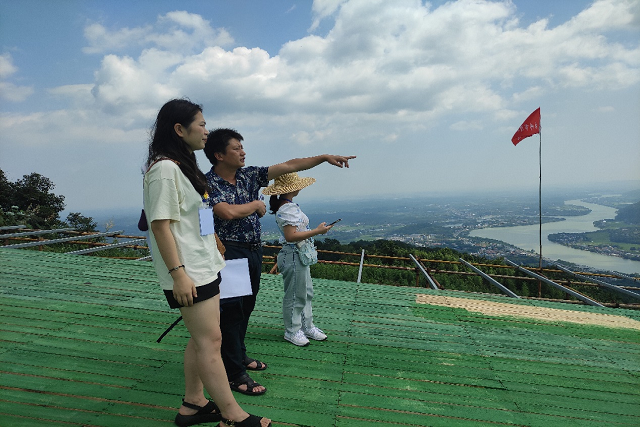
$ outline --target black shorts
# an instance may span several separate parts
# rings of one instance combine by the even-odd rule
[[[221,277],[219,273],[217,279],[210,283],[202,286],[197,287],[197,292],[198,296],[192,300],[194,304],[214,297],[220,293],[220,289],[219,286],[221,281]],[[183,306],[174,298],[172,290],[164,290],[165,296],[169,304],[170,308],[179,308]]]

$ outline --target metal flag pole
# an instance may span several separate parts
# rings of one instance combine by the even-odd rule
[[[539,130],[539,270],[542,274],[542,257],[543,259],[542,250],[542,206],[541,199],[542,177],[541,154],[541,119],[540,117]],[[538,284],[538,297],[541,297],[541,291],[542,283],[539,279]]]
[[[541,133],[542,135],[541,127],[542,129],[541,123],[541,119],[540,117],[539,132],[539,267],[542,271],[542,257],[543,259],[542,250],[542,205],[541,201],[542,177],[541,154]]]

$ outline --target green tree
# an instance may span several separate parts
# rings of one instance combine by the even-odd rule
[[[11,210],[12,205],[14,197],[14,189],[13,185],[6,177],[4,171],[0,170],[0,210],[7,212]]]
[[[51,228],[61,225],[59,214],[65,207],[63,195],[56,195],[51,191],[56,186],[50,179],[34,172],[12,183],[7,179],[4,172],[0,170],[0,207],[3,212],[3,216],[9,224],[9,218],[13,217],[13,223],[20,222],[35,228]]]
[[[66,221],[68,225],[78,231],[85,232],[96,232],[97,223],[93,219],[92,217],[86,217],[77,212],[73,212],[68,214]]]

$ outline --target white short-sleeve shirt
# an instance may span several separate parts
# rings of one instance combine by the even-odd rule
[[[281,205],[276,214],[276,222],[280,230],[281,234],[279,241],[282,244],[287,243],[284,237],[284,227],[288,225],[295,226],[297,231],[305,231],[309,230],[308,223],[309,225],[309,219],[296,203],[286,203]]]
[[[203,207],[202,198],[176,164],[169,160],[163,160],[153,165],[144,177],[144,200],[145,212],[149,226],[153,257],[153,264],[159,278],[162,289],[173,290],[173,280],[160,254],[155,237],[151,229],[151,221],[170,219],[170,228],[175,240],[180,263],[185,265],[185,272],[193,280],[196,287],[208,284],[216,280],[218,273],[225,265],[224,259],[218,250],[214,234],[200,236],[199,208]]]

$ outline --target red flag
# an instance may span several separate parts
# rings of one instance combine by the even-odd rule
[[[522,140],[535,134],[540,133],[540,108],[538,108],[527,118],[516,132],[512,138],[512,142],[515,146]]]

